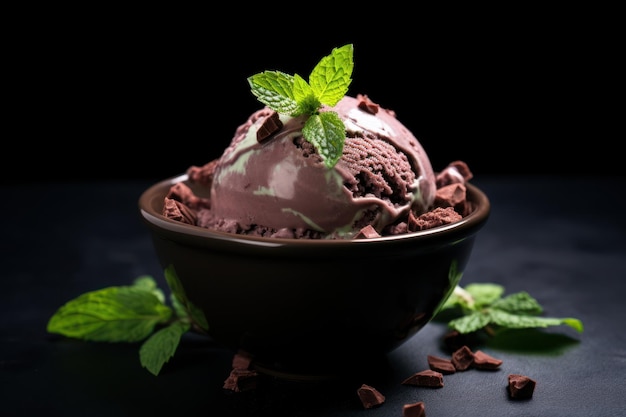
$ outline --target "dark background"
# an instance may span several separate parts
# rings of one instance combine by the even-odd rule
[[[50,20],[42,13],[13,35],[18,41],[7,64],[16,93],[9,110],[5,144],[2,178],[4,182],[118,179],[158,179],[179,174],[191,165],[201,165],[220,155],[240,123],[261,105],[250,92],[246,77],[264,70],[278,70],[307,77],[315,64],[337,46],[353,42],[355,65],[349,95],[365,94],[384,107],[391,108],[423,144],[437,171],[456,158],[467,161],[476,176],[492,174],[623,174],[619,154],[615,151],[622,128],[611,128],[618,114],[615,105],[622,100],[612,77],[618,73],[617,28],[611,22],[611,13],[597,14],[582,10],[520,10],[515,12],[465,15],[463,10],[455,14],[422,15],[394,8],[388,13],[370,9],[368,19],[320,19],[275,16],[271,5],[259,6],[253,12],[226,16],[211,12],[168,16],[167,10],[131,11],[93,11],[70,18],[58,13]]]

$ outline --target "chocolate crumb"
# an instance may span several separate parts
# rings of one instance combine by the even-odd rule
[[[452,353],[451,361],[457,371],[464,371],[468,369],[473,363],[474,359],[474,353],[466,346],[464,346]]]
[[[424,387],[440,388],[444,386],[442,373],[428,369],[423,371],[418,372],[409,377],[402,382],[403,385],[410,385]]]
[[[403,407],[402,417],[425,417],[425,403],[422,401],[410,404],[405,404]]]
[[[511,398],[516,399],[527,399],[532,398],[535,389],[536,381],[532,379],[527,376],[518,374],[510,374],[508,377],[508,390]]]
[[[362,385],[357,391],[360,400],[364,408],[368,409],[373,408],[379,406],[385,402],[385,396],[373,387],[366,384],[362,384]]]
[[[260,143],[267,139],[273,133],[277,131],[283,127],[283,123],[281,122],[278,112],[274,111],[264,119],[262,123],[259,127],[257,131],[257,141]]]
[[[498,369],[503,362],[502,360],[493,357],[487,354],[480,350],[477,350],[474,354],[474,359],[473,366],[478,369],[493,370]]]
[[[427,358],[429,366],[431,370],[440,372],[443,374],[451,374],[456,372],[456,368],[450,359],[443,358],[432,355],[428,355]]]
[[[256,389],[258,377],[258,373],[253,370],[244,369],[240,368],[233,368],[229,376],[225,381],[223,387],[224,389],[228,389],[237,392],[241,392]]]

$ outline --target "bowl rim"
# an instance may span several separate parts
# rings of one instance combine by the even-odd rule
[[[450,232],[458,232],[462,236],[474,235],[485,223],[490,215],[491,209],[490,201],[486,194],[478,187],[470,183],[465,183],[468,195],[468,199],[474,203],[474,210],[462,219],[454,223],[435,227],[424,230],[394,235],[362,239],[306,239],[274,238],[249,235],[242,235],[199,227],[168,218],[155,209],[155,205],[162,210],[164,198],[171,186],[188,180],[188,174],[181,174],[155,182],[142,192],[138,201],[139,210],[142,218],[149,226],[170,234],[181,235],[202,239],[208,239],[240,244],[270,247],[281,247],[286,246],[297,247],[301,246],[306,247],[357,245],[368,245],[379,244],[383,242],[397,242],[412,241],[417,239],[426,240],[438,240],[444,238],[448,241]]]

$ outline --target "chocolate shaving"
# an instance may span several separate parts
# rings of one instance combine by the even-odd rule
[[[426,417],[425,410],[425,403],[422,401],[410,404],[404,404],[402,412],[402,417]]]
[[[273,111],[271,114],[264,118],[261,124],[257,130],[257,141],[260,143],[264,141],[269,137],[275,132],[279,130],[283,127],[283,123],[281,121],[277,112]]]
[[[385,396],[373,387],[366,384],[362,384],[362,386],[357,390],[357,394],[364,408],[368,409],[373,408],[379,406],[385,402]]]
[[[166,199],[169,198],[178,201],[192,209],[206,208],[210,208],[210,200],[208,199],[197,197],[193,192],[189,186],[182,182],[179,182],[172,186],[169,190],[168,194],[166,195]]]
[[[508,377],[508,390],[511,398],[516,399],[527,399],[532,398],[535,389],[536,381],[535,381],[527,376],[518,374],[510,374]]]
[[[167,218],[181,222],[186,224],[195,225],[197,217],[194,211],[193,211],[182,203],[176,200],[168,198],[165,198],[162,213]]]
[[[464,371],[468,369],[473,363],[474,359],[474,353],[466,346],[464,346],[452,353],[451,361],[457,371]]]
[[[456,372],[456,369],[451,360],[431,355],[428,355],[427,358],[429,366],[431,370],[440,372],[444,374],[451,374]]]
[[[444,386],[442,373],[428,369],[414,374],[406,379],[401,383],[404,385],[411,385],[415,386],[426,387],[439,388]]]

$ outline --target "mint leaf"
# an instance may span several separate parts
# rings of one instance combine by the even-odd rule
[[[504,287],[500,285],[496,284],[488,283],[472,283],[474,284],[469,284],[464,288],[471,296],[473,300],[476,307],[479,307],[484,305],[488,305],[501,298],[504,293]]]
[[[345,138],[345,126],[337,114],[329,116],[319,112],[322,105],[333,107],[344,97],[352,80],[351,76],[353,71],[353,44],[348,44],[341,47],[333,49],[330,55],[323,57],[314,68],[309,77],[309,82],[297,74],[293,76],[277,71],[267,71],[248,77],[248,82],[254,95],[266,106],[278,112],[293,117],[303,115],[308,116],[302,131],[304,138],[314,146],[328,168],[332,168],[341,157]]]
[[[334,49],[331,54],[321,59],[309,76],[309,83],[316,97],[323,103],[331,107],[337,104],[348,91],[348,87],[352,81],[351,77],[353,70],[353,44],[349,44]]]
[[[584,330],[583,322],[575,318],[565,318],[539,317],[543,309],[536,299],[523,291],[503,297],[504,288],[498,284],[485,283],[483,284],[470,284],[464,288],[457,285],[453,292],[443,306],[441,310],[437,312],[436,319],[444,315],[441,313],[459,307],[462,313],[461,317],[455,318],[448,322],[448,327],[464,334],[475,332],[482,329],[493,331],[493,327],[517,329],[526,328],[538,328],[551,326],[566,325],[579,332]]]
[[[474,312],[470,314],[453,320],[449,322],[449,327],[453,328],[459,332],[465,334],[474,332],[479,330],[485,327],[490,323],[491,319],[489,315],[482,312]]]
[[[343,123],[335,112],[327,112],[312,116],[305,123],[302,131],[304,136],[317,148],[326,166],[330,168],[333,167],[342,155],[345,136],[345,127]]]
[[[140,288],[153,293],[160,301],[161,303],[165,303],[165,296],[162,290],[158,287],[156,282],[153,277],[148,275],[144,275],[136,278],[133,282],[133,286]]]
[[[577,319],[567,319],[531,316],[520,314],[514,314],[504,311],[496,309],[492,309],[489,314],[491,323],[496,324],[502,327],[506,327],[511,329],[532,328],[543,328],[551,326],[567,325],[579,332],[583,332],[583,326],[581,321]]]
[[[173,323],[168,326],[161,329],[148,338],[142,345],[139,352],[140,360],[143,367],[156,376],[160,373],[162,367],[175,353],[183,334],[189,330],[190,325],[179,321]]]
[[[294,77],[279,71],[267,71],[254,75],[248,78],[248,82],[251,88],[252,93],[257,97],[259,101],[276,111],[283,114],[295,116],[296,112],[299,108],[298,103],[294,98],[293,89]]]
[[[526,292],[519,292],[493,302],[492,307],[501,310],[511,313],[525,315],[538,315],[542,313],[543,309],[535,299]]]
[[[68,337],[94,341],[119,342],[134,342],[142,340],[149,336],[157,324],[166,322],[171,316],[172,310],[167,306],[163,305],[155,294],[140,287],[130,286],[122,286],[107,288],[86,293],[66,303],[52,316],[47,325],[47,332],[60,334]]]

